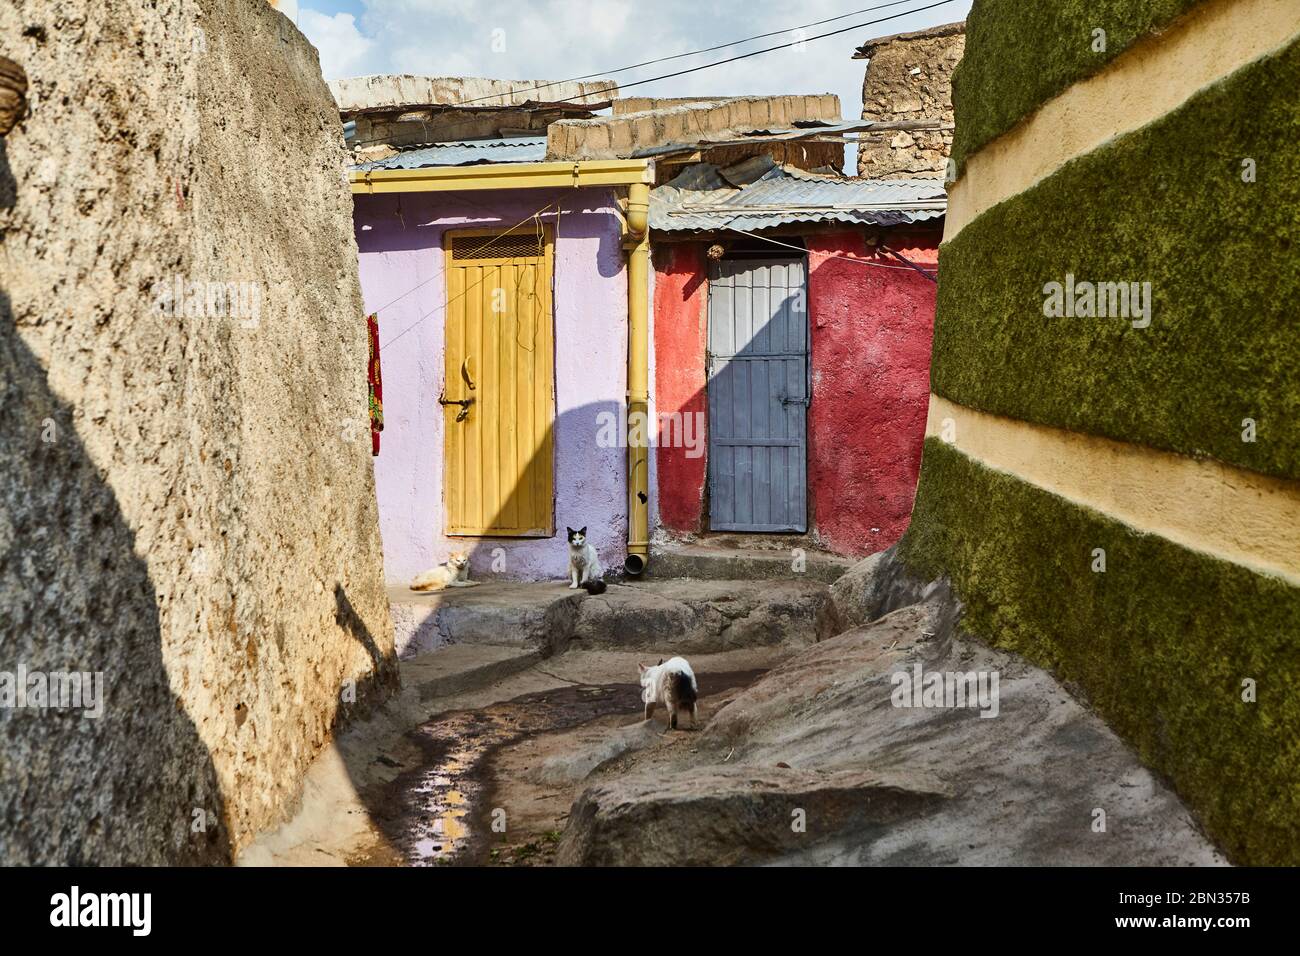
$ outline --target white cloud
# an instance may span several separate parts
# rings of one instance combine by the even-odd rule
[[[346,13],[330,17],[302,6],[298,24],[319,49],[326,78],[385,72],[512,79],[566,79],[792,27],[845,13],[846,0],[806,0],[796,5],[750,0],[658,0],[653,5],[623,0],[362,0],[359,22]],[[798,39],[788,33],[694,57],[673,60],[610,77],[632,94],[666,96],[724,94],[836,93],[845,118],[859,117],[864,63],[851,59],[854,48],[867,39],[960,19],[968,13],[972,0],[960,0],[925,12],[884,20],[912,4],[858,15],[807,29],[807,36],[877,19],[882,22],[809,43],[801,50],[780,50],[670,79],[628,87],[635,80],[681,70]]]
[[[319,51],[322,71],[326,80],[356,75],[360,72],[367,72],[364,68],[368,56],[375,46],[375,41],[363,35],[358,28],[353,14],[339,13],[331,17],[304,7],[299,13],[298,26]]]

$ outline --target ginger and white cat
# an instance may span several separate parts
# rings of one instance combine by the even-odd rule
[[[690,708],[693,729],[697,724],[698,684],[689,663],[683,657],[674,657],[666,662],[662,659],[654,667],[638,662],[646,720],[651,720],[656,706],[663,705],[669,710],[665,733],[670,729],[677,729],[679,709]]]
[[[453,587],[473,587],[480,582],[468,580],[469,566],[469,556],[462,552],[453,552],[445,563],[417,575],[410,585],[410,589],[416,591],[433,591]]]
[[[606,590],[606,585],[601,579],[603,572],[596,549],[586,539],[586,526],[577,530],[567,528],[569,548],[569,562],[568,567],[570,582],[569,589],[585,588],[590,594],[600,594]]]

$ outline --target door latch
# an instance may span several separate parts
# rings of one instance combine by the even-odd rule
[[[445,398],[445,392],[439,396],[438,402],[442,406],[446,406],[455,405],[460,406],[460,411],[456,414],[455,422],[462,422],[467,418],[469,410],[469,406],[475,402],[474,398],[455,400],[449,400]]]
[[[795,405],[808,406],[810,402],[808,398],[792,398],[785,395],[781,395],[779,400],[784,406]]]

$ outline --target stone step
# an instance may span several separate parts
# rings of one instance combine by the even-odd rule
[[[835,611],[826,585],[814,580],[706,580],[684,579],[653,579],[611,586],[605,595],[580,602],[571,640],[583,646],[656,650],[665,653],[711,653],[741,648],[783,645],[804,646],[835,634]]]
[[[432,652],[420,654],[400,663],[403,693],[412,694],[421,702],[439,700],[490,686],[531,667],[544,658],[537,650],[519,646],[461,644],[444,646]]]
[[[802,547],[735,547],[697,542],[688,544],[676,543],[658,545],[653,549],[648,568],[650,579],[691,578],[706,580],[735,580],[808,579],[831,585],[853,565],[856,560]]]
[[[576,592],[557,582],[510,582],[490,581],[475,587],[420,593],[401,587],[391,587],[388,591],[395,631],[395,648],[399,658],[405,659],[452,644],[475,644],[527,648],[547,657],[563,648],[572,629],[571,621],[585,592]]]
[[[621,584],[611,583],[605,593],[593,597],[559,583],[486,582],[477,587],[424,594],[390,588],[398,657],[405,660],[450,646],[463,645],[504,647],[535,653],[541,659],[563,651],[574,640],[591,647],[659,650],[670,653],[715,652],[747,647],[809,644],[835,633],[835,612],[827,586],[816,580],[740,580],[656,579]]]

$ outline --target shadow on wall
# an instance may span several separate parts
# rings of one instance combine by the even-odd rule
[[[603,449],[596,444],[599,415],[617,418],[623,395],[625,280],[616,218],[607,192],[581,199],[570,191],[523,197],[477,196],[360,196],[355,210],[363,285],[379,307],[387,424],[376,468],[389,585],[402,586],[455,551],[471,551],[475,576],[530,580],[561,579],[567,560],[564,527],[588,525],[606,563],[621,564],[625,543],[625,452],[619,444]],[[449,434],[487,423],[494,377],[515,375],[532,364],[523,340],[513,359],[471,335],[447,372],[449,314],[444,245],[447,231],[511,229],[522,235],[534,228],[527,216],[546,203],[543,219],[555,236],[554,271],[565,278],[553,288],[553,393],[556,418],[546,435],[553,449],[553,518],[524,521],[523,527],[554,526],[554,538],[507,535],[487,537],[450,536],[454,491],[448,487],[445,450]],[[499,469],[508,481],[527,473],[526,458],[544,446],[512,433],[516,424],[507,413],[487,450],[489,475],[469,482],[489,509],[461,522],[466,527],[521,526],[509,518],[527,503],[527,488],[491,487]],[[490,268],[480,277],[468,272],[456,300],[466,299],[471,315],[501,308],[483,283],[490,280]],[[474,397],[467,424],[455,422],[458,407],[438,407],[439,394],[452,401]],[[456,364],[473,356],[476,391],[454,371]],[[517,446],[526,461],[519,464],[495,451]],[[532,431],[526,414],[521,426]],[[564,211],[557,223],[554,207]]]
[[[17,194],[17,184],[11,169],[3,137],[0,137],[0,209],[9,209],[15,206]]]
[[[697,389],[685,406],[685,414],[669,412],[648,423],[645,431],[662,468],[666,456],[705,467],[707,402],[713,402],[713,420],[720,425],[716,473],[711,475],[710,500],[717,522],[752,527],[756,530],[791,530],[805,520],[802,503],[806,500],[806,416],[809,373],[798,352],[806,342],[806,321],[796,296],[774,288],[757,309],[736,320],[736,341],[744,342],[731,359],[722,363],[706,389]],[[626,440],[628,425],[622,402],[592,402],[560,414],[549,433],[555,450],[553,512],[556,532],[547,545],[554,548],[561,570],[550,578],[561,581],[567,554],[566,527],[587,528],[588,537],[600,552],[606,576],[621,571],[627,541]],[[538,538],[452,537],[447,550],[469,553],[473,578],[483,580],[499,575],[512,576],[511,548]],[[512,526],[527,509],[530,488],[519,481],[498,507],[490,524]],[[599,464],[581,450],[617,448],[616,498],[609,500],[610,475],[599,472]],[[457,406],[448,406],[443,413],[447,431],[460,427]],[[480,389],[468,415],[478,414],[483,397]],[[534,458],[527,468],[546,467],[548,463]],[[755,260],[783,266],[784,260]]]
[[[385,655],[361,616],[356,610],[341,582],[336,582],[334,590],[336,623],[364,648],[372,666],[364,679],[342,694],[331,723],[331,733],[336,732],[353,721],[369,714],[399,689],[400,681],[395,654]]]
[[[555,448],[554,462],[548,462],[540,455],[534,456],[522,473],[527,474],[534,468],[553,468],[552,514],[555,527],[552,537],[448,537],[449,550],[468,553],[473,577],[482,581],[497,576],[512,577],[512,549],[540,546],[554,551],[554,560],[546,563],[562,571],[547,577],[561,581],[568,552],[566,527],[587,528],[587,536],[599,552],[606,574],[621,570],[627,539],[626,459],[624,414],[620,403],[606,401],[590,403],[562,413],[551,425],[542,447]],[[526,480],[515,483],[491,520],[493,526],[513,524],[528,507],[530,494]],[[578,453],[582,448],[619,449],[615,476],[608,473],[609,464]],[[453,406],[444,417],[447,430],[458,427]]]
[[[807,340],[810,368],[808,393],[785,388],[785,398],[810,402],[782,413],[778,380],[782,363],[771,355],[793,342],[775,289],[753,299],[741,287],[762,278],[736,276],[737,289],[714,297],[713,307],[735,330],[719,329],[716,315],[710,343],[706,273],[723,267],[706,259],[704,243],[686,242],[663,245],[656,258],[656,397],[662,423],[665,412],[707,417],[707,425],[720,433],[708,437],[708,458],[687,458],[676,448],[662,446],[656,455],[660,525],[669,535],[738,530],[776,531],[788,518],[802,477],[809,532],[821,548],[844,555],[867,555],[894,543],[907,527],[917,484],[929,396],[929,362],[935,286],[902,266],[874,269],[833,257],[842,254],[869,261],[880,259],[858,233],[834,233],[824,237],[807,237]],[[733,363],[714,363],[714,375],[706,383],[705,352],[729,353],[728,335],[740,339]],[[774,443],[795,436],[801,416],[807,452],[801,463]],[[783,257],[748,248],[720,263],[748,261],[748,269]],[[910,251],[912,235],[904,233],[894,237]],[[728,309],[732,294],[742,310]]]
[[[0,865],[222,864],[231,861],[224,803],[210,754],[171,687],[162,659],[159,598],[113,492],[79,440],[69,408],[51,392],[44,369],[17,334],[9,297],[0,289],[0,472],[6,477],[0,495],[0,768]],[[79,672],[83,694],[62,675]],[[13,198],[0,176],[0,197]]]

